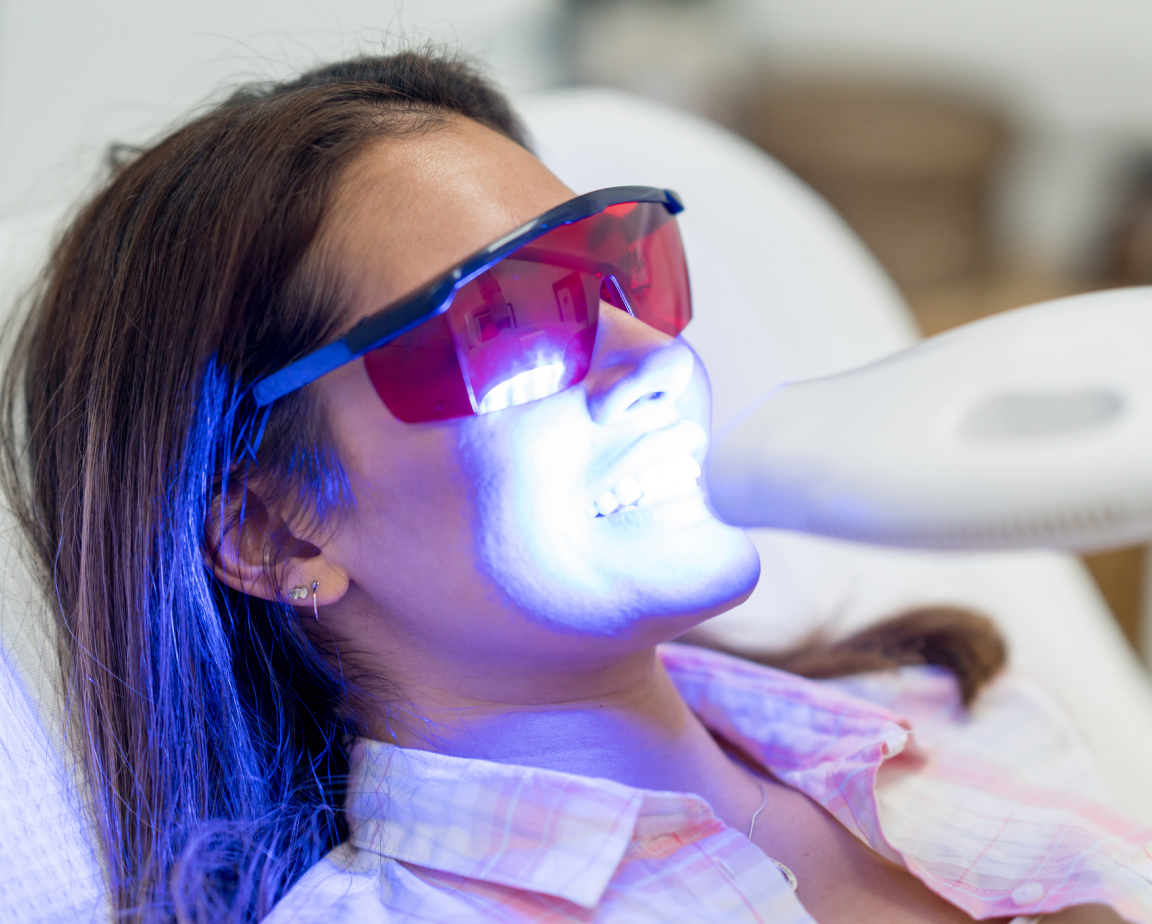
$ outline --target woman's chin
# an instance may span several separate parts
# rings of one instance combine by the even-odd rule
[[[666,595],[663,601],[672,614],[681,613],[701,622],[733,608],[746,601],[757,585],[760,574],[760,558],[755,546],[745,532],[713,520],[711,530],[713,542],[699,552],[693,564],[684,567],[675,583],[667,588],[674,593]]]
[[[760,574],[759,554],[747,534],[714,518],[697,494],[560,527],[548,517],[504,518],[503,529],[485,531],[482,552],[483,569],[500,594],[531,622],[545,625],[558,633],[620,638],[649,632],[641,626],[650,623],[657,634],[672,638],[696,624],[740,604],[753,590]],[[537,528],[525,529],[525,521]]]
[[[754,590],[760,576],[760,560],[756,548],[745,532],[714,520],[699,523],[692,531],[695,542],[682,546],[666,537],[645,549],[632,549],[615,560],[614,567],[626,572],[617,576],[615,604],[600,611],[598,619],[590,619],[586,625],[610,630],[605,634],[651,637],[656,641],[670,640],[698,624],[743,603]]]
[[[706,514],[674,529],[651,530],[643,542],[621,543],[619,558],[638,585],[646,584],[657,590],[668,605],[675,607],[677,601],[685,601],[693,610],[703,608],[718,612],[736,605],[748,596],[754,588],[760,574],[760,562],[757,550],[745,531],[719,521],[704,508]]]

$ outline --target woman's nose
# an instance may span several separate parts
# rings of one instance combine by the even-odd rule
[[[589,370],[583,382],[590,415],[598,424],[613,424],[634,411],[651,409],[654,404],[671,404],[686,390],[693,376],[694,360],[692,352],[685,344],[632,317],[628,313],[601,301],[597,336]]]

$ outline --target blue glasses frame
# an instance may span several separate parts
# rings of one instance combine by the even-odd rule
[[[591,217],[614,205],[631,202],[650,202],[663,204],[673,216],[685,208],[678,195],[671,190],[644,186],[624,186],[602,189],[574,198],[542,214],[472,255],[422,288],[363,319],[338,340],[311,352],[255,383],[252,393],[257,407],[264,407],[400,336],[449,309],[457,291],[473,279],[520,248],[559,226]]]

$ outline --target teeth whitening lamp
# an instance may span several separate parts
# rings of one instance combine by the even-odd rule
[[[876,362],[846,372],[782,385],[744,412],[725,432],[717,433],[705,470],[710,504],[730,524],[781,528],[882,545],[953,550],[1040,547],[1086,552],[1152,540],[1152,286],[1090,293],[1014,310],[951,330]]]

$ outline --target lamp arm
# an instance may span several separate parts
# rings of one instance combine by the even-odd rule
[[[1085,552],[1152,540],[1152,286],[1074,296],[995,315],[936,336],[875,363],[837,375],[782,385],[717,436],[705,465],[705,485],[710,505],[720,518],[735,525],[776,527],[883,545],[943,549],[1046,547]]]

